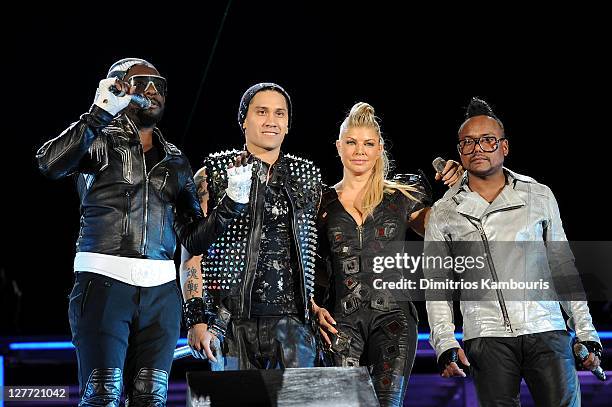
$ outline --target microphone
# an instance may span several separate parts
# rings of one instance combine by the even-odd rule
[[[225,371],[225,363],[224,356],[221,351],[215,351],[221,349],[220,342],[217,337],[212,343],[215,348],[214,355],[218,362],[213,362],[212,360],[208,360],[210,365],[211,371]],[[187,346],[182,346],[175,349],[173,355],[173,361],[192,355],[192,351],[189,345],[185,345]]]
[[[173,359],[174,360],[180,359],[191,355],[191,349],[189,345],[185,346],[179,347],[174,350]]]
[[[130,94],[131,98],[131,102],[135,103],[137,105],[142,109],[146,109],[150,108],[152,104],[151,100],[144,96],[139,94]],[[110,92],[117,96],[121,96],[125,95],[125,92],[121,91],[114,86],[109,87]]]
[[[442,174],[446,165],[447,161],[444,159],[440,157],[436,157],[433,161],[432,164],[434,168],[438,173]]]
[[[589,351],[582,343],[578,342],[574,344],[573,348],[575,356],[581,361],[583,362],[589,357]],[[591,371],[599,380],[604,381],[606,380],[606,372],[599,366],[591,370]]]

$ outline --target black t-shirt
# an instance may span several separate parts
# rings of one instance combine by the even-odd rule
[[[159,149],[154,143],[152,147],[152,148],[145,152],[145,162],[147,174],[161,159],[160,156]]]
[[[292,244],[291,216],[288,199],[283,189],[279,186],[269,184],[264,195],[264,215],[259,254],[252,294],[252,315],[284,315],[297,313],[296,298],[296,290],[298,286],[295,280],[297,269],[296,254]]]

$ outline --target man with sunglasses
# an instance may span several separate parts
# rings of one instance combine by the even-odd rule
[[[245,206],[227,196],[220,200],[211,217],[203,218],[189,162],[179,149],[165,140],[157,126],[164,112],[166,93],[166,81],[152,64],[139,58],[125,58],[112,65],[105,79],[101,80],[92,107],[59,136],[45,143],[37,152],[39,167],[44,174],[55,179],[71,175],[75,177],[81,205],[80,227],[74,260],[75,284],[70,295],[69,319],[78,362],[81,399],[79,406],[119,406],[122,385],[130,406],[164,406],[166,401],[168,377],[180,329],[182,298],[177,286],[174,259],[177,236],[192,253],[203,253],[233,217],[238,216]]]
[[[459,129],[458,149],[465,172],[463,180],[455,185],[432,207],[425,235],[425,255],[433,256],[483,255],[482,269],[467,270],[460,275],[436,266],[424,268],[425,277],[438,281],[481,281],[487,277],[496,282],[507,280],[509,275],[520,275],[525,281],[544,271],[552,276],[577,277],[572,253],[560,248],[567,242],[556,201],[550,189],[528,177],[513,172],[503,166],[510,149],[503,125],[486,102],[473,97],[468,107],[466,119]],[[560,305],[570,318],[569,325],[575,330],[577,339],[589,350],[589,356],[581,365],[591,371],[598,366],[602,348],[585,301],[566,298],[559,302],[556,295],[546,298],[544,290],[531,292],[496,289],[485,292],[483,284],[478,292],[460,287],[465,353],[455,338],[451,294],[428,290],[427,310],[431,332],[430,342],[437,355],[442,377],[466,376],[464,369],[472,374],[481,406],[520,406],[520,379],[525,379],[537,406],[580,406],[580,394],[571,341]],[[563,288],[555,283],[553,291]],[[526,247],[526,252],[517,250]]]

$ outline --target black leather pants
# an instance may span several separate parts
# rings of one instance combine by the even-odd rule
[[[485,407],[493,406],[497,407],[520,406],[520,380],[524,378],[537,407],[580,407],[580,389],[571,348],[571,336],[565,331],[552,331],[542,333],[524,335],[514,338],[494,338],[484,337],[472,339],[465,342],[466,353],[471,365],[470,371],[474,378],[480,406]]]
[[[339,332],[332,347],[334,362],[336,366],[348,367],[353,366],[368,366],[380,406],[399,406],[403,405],[407,382],[414,362],[418,337],[416,317],[398,308],[387,311],[376,310],[364,306],[357,311],[345,316],[335,318]]]
[[[316,344],[311,325],[301,322],[297,317],[289,316],[261,316],[248,319],[231,320],[222,346],[225,360],[224,370],[274,369],[314,367],[316,358]]]

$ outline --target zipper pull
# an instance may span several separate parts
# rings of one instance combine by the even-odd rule
[[[169,173],[166,169],[163,182],[159,190],[160,190],[160,192],[163,190],[166,185],[167,179],[169,175]]]
[[[513,331],[509,320],[507,319],[504,320],[505,327],[505,331],[508,333],[512,333]]]

